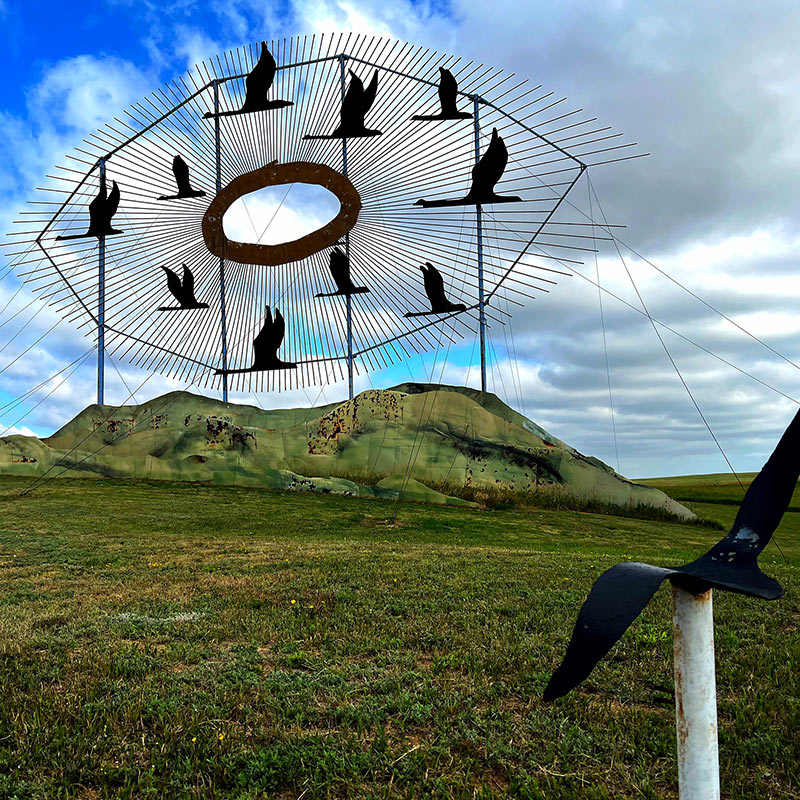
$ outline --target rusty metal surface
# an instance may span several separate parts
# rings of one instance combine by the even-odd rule
[[[673,641],[675,688],[676,728],[679,782],[679,795],[682,800],[719,800],[718,724],[717,720],[712,589],[695,595],[676,586],[673,590]]]
[[[325,165],[306,162],[292,162],[285,164],[273,163],[235,178],[216,195],[203,216],[202,225],[203,238],[210,252],[219,257],[240,263],[273,266],[301,260],[335,244],[354,227],[361,208],[361,197],[347,177]],[[269,245],[239,242],[228,239],[224,234],[222,221],[226,211],[239,198],[263,188],[292,183],[301,183],[322,186],[335,195],[340,203],[340,210],[336,217],[321,228],[296,240],[275,245]]]

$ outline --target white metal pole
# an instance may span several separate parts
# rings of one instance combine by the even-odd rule
[[[482,213],[481,204],[476,205],[476,225],[478,280],[479,332],[480,362],[481,392],[487,392],[486,360],[486,324],[484,290],[483,236]],[[480,143],[479,100],[476,95],[473,99],[474,133],[474,160],[476,164],[481,160]]]
[[[713,618],[712,590],[695,595],[673,585],[673,633],[677,745],[680,800],[719,800],[720,796]]]
[[[354,387],[353,374],[354,370],[353,359],[352,314],[352,296],[348,294],[346,298],[346,326],[347,348],[348,392],[349,400],[354,398]],[[341,100],[343,103],[346,95],[346,79],[345,54],[339,54],[340,72],[340,88]],[[346,177],[348,173],[348,158],[347,137],[342,137],[342,174]],[[350,240],[348,231],[345,235],[345,252],[349,262],[350,254]]]
[[[105,318],[105,236],[101,234],[98,238],[98,304],[97,327],[97,405],[104,405],[104,340]],[[99,172],[101,181],[105,186],[106,168],[106,159],[102,157],[99,161]]]
[[[223,372],[222,379],[223,403],[228,404],[228,377],[227,373],[228,365],[227,336],[226,292],[225,279],[225,262],[223,258],[219,258],[219,272],[221,323],[222,367]],[[213,83],[214,100],[215,150],[215,183],[217,195],[221,190],[221,146],[219,104],[219,85],[216,79]]]

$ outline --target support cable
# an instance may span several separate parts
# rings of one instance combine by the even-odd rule
[[[713,305],[668,274],[626,242],[614,234],[606,220],[604,226],[600,226],[614,241],[617,248],[621,245],[677,286],[746,335],[786,362],[800,370],[800,365],[785,356],[770,345],[735,321]],[[561,199],[579,214],[591,222],[591,218],[581,209],[568,199],[564,199],[566,194]],[[521,168],[537,179],[543,187],[549,188],[547,184],[527,166],[522,163]]]
[[[5,428],[0,434],[0,437],[5,436],[11,428],[15,427],[27,417],[46,400],[70,378],[83,364],[94,351],[94,347],[85,353],[85,354],[74,361],[70,366],[74,365],[73,369],[58,383],[46,394],[13,423]]]
[[[745,376],[775,393],[800,406],[800,401],[731,362],[660,320],[651,316],[652,320],[662,328]],[[574,275],[582,279],[638,314],[642,316],[648,316],[644,311],[582,273],[571,265],[561,261],[560,263]],[[533,249],[539,249],[535,244]]]
[[[595,271],[598,293],[598,298],[603,344],[611,420],[612,430],[616,459],[616,469],[620,474],[620,462],[613,401],[611,377],[609,361],[606,330],[599,271],[599,260],[596,245],[594,224],[592,224],[592,237],[595,250],[594,258],[595,262]],[[587,191],[589,203],[590,220],[594,223],[592,195],[592,188],[587,170]]]
[[[653,329],[672,366],[679,378],[691,401],[724,459],[743,491],[744,487],[738,475],[694,397],[669,350],[655,322],[650,313],[636,284],[625,259],[614,238],[615,248],[643,309],[650,322]],[[604,211],[598,199],[590,178],[587,176],[588,183],[606,225],[608,225]]]
[[[86,351],[64,367],[35,386],[27,390],[12,400],[8,402],[0,408],[0,413],[10,409],[22,403],[26,399],[34,394],[52,380],[68,369],[79,360],[87,356],[94,351],[94,345]]]
[[[616,238],[612,235],[619,256],[643,307],[660,342],[697,411],[726,462],[744,494],[746,490],[741,480],[736,472],[696,401],[684,379],[657,328],[654,321],[650,315],[619,248]],[[589,180],[591,190],[606,225],[608,224],[603,210],[590,179]],[[789,562],[773,533],[772,540],[788,565]]]
[[[80,447],[80,445],[94,434],[96,430],[92,430],[70,449],[71,450],[52,465],[40,476],[39,476],[20,493],[20,496],[24,496],[37,488],[43,483],[46,475],[56,467],[62,465],[65,460]],[[74,464],[73,468],[77,466],[96,454],[110,444],[115,443],[124,436],[130,434],[130,430],[124,433],[110,442],[105,443],[95,451],[87,454],[84,458]],[[130,397],[130,395],[123,403],[112,409],[110,413],[103,419],[98,428],[107,422],[116,413],[122,408]],[[141,390],[148,381],[152,378],[155,373],[150,373],[137,388],[136,391]],[[60,475],[67,471],[70,467],[65,465],[64,469]],[[50,480],[60,476],[56,475],[49,479]],[[137,424],[131,430],[135,429],[139,425]]]

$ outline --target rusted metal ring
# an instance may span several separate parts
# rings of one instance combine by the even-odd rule
[[[354,227],[361,208],[361,197],[347,177],[325,165],[306,162],[293,162],[284,164],[270,164],[235,178],[214,197],[202,219],[202,232],[207,248],[218,257],[244,264],[274,266],[303,259],[334,244]],[[290,183],[302,183],[322,186],[335,195],[340,203],[340,210],[336,217],[324,226],[296,240],[275,245],[266,245],[233,241],[224,236],[222,221],[225,212],[240,197],[266,187]]]

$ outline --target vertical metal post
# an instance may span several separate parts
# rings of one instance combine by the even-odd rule
[[[228,366],[227,349],[227,328],[226,305],[225,276],[225,264],[224,259],[219,257],[219,266],[221,322],[222,370],[227,370]],[[220,135],[219,100],[219,88],[218,81],[213,81],[213,88],[214,92],[215,150],[216,192],[221,192],[221,158]],[[223,373],[222,379],[223,385],[223,402],[228,403],[228,375]]]
[[[714,645],[712,590],[696,595],[673,586],[673,633],[679,789],[679,800],[720,800]]]
[[[98,306],[97,323],[98,327],[97,348],[97,405],[104,405],[104,332],[105,310],[105,236],[101,235],[98,239]],[[105,187],[106,167],[106,159],[102,157],[99,161],[99,172],[101,185]]]
[[[352,327],[352,296],[348,294],[346,298],[347,355],[348,381],[348,396],[351,400],[354,396],[353,377],[353,350]],[[341,99],[343,103],[346,92],[345,55],[339,54]],[[346,177],[348,173],[348,162],[347,139],[342,138],[342,156],[343,164],[342,173]],[[345,251],[349,263],[350,253],[350,239],[348,231],[345,235]]]
[[[480,203],[476,207],[476,227],[477,249],[478,284],[479,330],[481,388],[483,392],[487,392],[486,367],[486,324],[484,294],[484,275],[482,221],[482,209]],[[478,96],[473,96],[474,136],[474,155],[476,165],[481,158],[480,143],[479,102]]]

